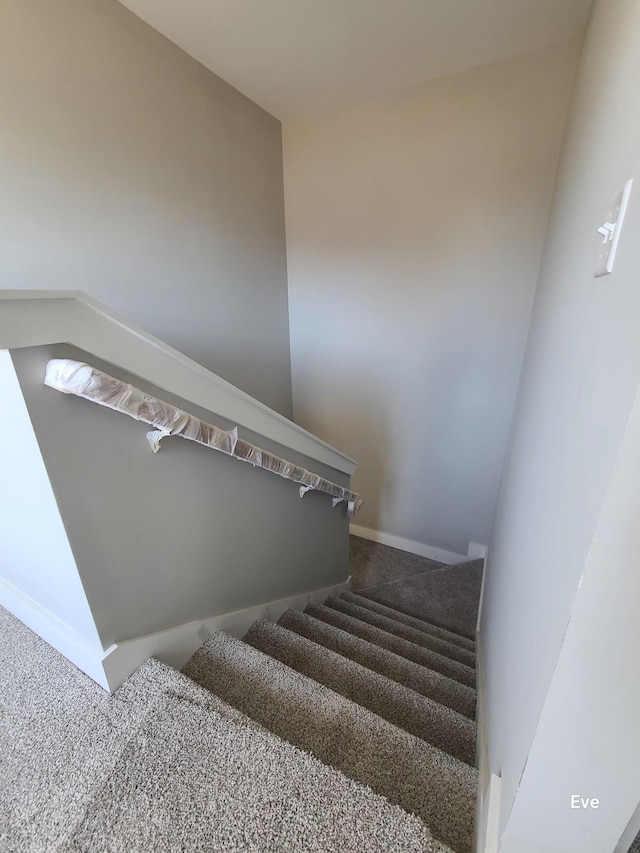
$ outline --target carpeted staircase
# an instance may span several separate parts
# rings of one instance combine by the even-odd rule
[[[310,604],[304,614],[289,609],[276,624],[257,619],[242,640],[215,633],[182,669],[186,675],[278,736],[375,791],[423,821],[435,837],[460,853],[471,851],[478,774],[474,767],[476,742],[474,644],[469,639],[394,610],[365,596],[346,592],[319,605]]]
[[[147,663],[113,697],[99,696],[80,673],[7,614],[1,622],[4,660],[0,658],[0,676],[14,657],[25,659],[24,643],[44,653],[58,689],[65,690],[65,676],[84,693],[82,699],[70,695],[75,713],[66,719],[62,709],[36,708],[32,729],[15,736],[34,680],[46,677],[30,657],[25,679],[13,677],[15,706],[3,707],[2,754],[8,772],[0,786],[1,850],[120,851],[131,850],[292,851],[375,851],[471,853],[476,797],[475,653],[473,639],[450,629],[445,617],[433,624],[388,605],[396,601],[399,588],[384,584],[309,605],[304,613],[287,610],[277,624],[257,619],[241,641],[223,633],[213,634],[179,673],[154,660]],[[47,728],[47,745],[42,760],[51,765],[58,749],[67,766],[55,771],[43,790],[30,791],[25,774],[40,772],[34,752],[38,728]],[[456,569],[446,569],[442,581],[449,584]],[[98,708],[82,710],[92,696]]]

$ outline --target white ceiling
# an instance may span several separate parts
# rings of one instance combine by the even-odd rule
[[[593,0],[120,0],[129,9],[258,104],[280,119],[313,113],[421,83],[428,78],[444,75],[543,47],[582,34]]]

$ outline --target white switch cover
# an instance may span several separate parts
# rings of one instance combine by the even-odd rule
[[[633,183],[631,178],[625,185],[623,189],[615,198],[608,212],[604,223],[598,228],[595,270],[595,276],[600,277],[611,273],[613,269],[621,232]]]

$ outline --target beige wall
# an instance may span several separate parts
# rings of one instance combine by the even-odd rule
[[[637,648],[637,543],[629,524],[638,525],[638,468],[632,466],[631,482],[614,473],[637,455],[638,423],[622,444],[640,381],[639,289],[640,249],[640,50],[640,0],[598,0],[585,46],[561,165],[494,530],[489,551],[482,630],[483,664],[486,673],[491,770],[502,775],[501,828],[508,827],[509,851],[611,851],[610,841],[631,816],[629,780],[637,777],[639,700],[633,648]],[[604,222],[611,200],[630,177],[636,179],[613,275],[593,278],[597,228]],[[568,793],[601,798],[601,809],[588,815],[568,810]],[[636,602],[635,612],[624,605],[625,598]],[[627,516],[621,514],[621,496],[626,500]]]
[[[373,99],[347,111],[285,122],[283,128],[294,414],[299,423],[354,456],[360,462],[353,484],[367,499],[357,524],[464,555],[470,540],[487,543],[517,385],[577,56],[576,45],[564,45],[430,82],[392,97]]]
[[[0,288],[81,289],[290,418],[291,402],[285,240],[283,210],[281,136],[280,123],[150,28],[115,0],[0,0]]]

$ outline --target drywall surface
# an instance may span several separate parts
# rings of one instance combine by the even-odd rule
[[[47,612],[55,615],[65,628],[75,632],[85,643],[99,647],[95,625],[70,547],[10,355],[7,350],[0,350],[0,397],[2,401],[2,414],[0,421],[0,598],[4,603],[5,589],[10,594],[18,591]]]
[[[179,437],[164,439],[160,453],[153,454],[145,437],[149,427],[121,414],[43,386],[45,366],[50,357],[82,360],[225,429],[234,425],[67,344],[14,350],[12,357],[56,499],[103,646],[188,623],[341,583],[348,578],[348,520],[344,504],[333,509],[330,497],[312,491],[300,499],[297,484]],[[339,484],[348,486],[349,476],[240,428],[238,436],[306,467]]]
[[[559,658],[501,849],[502,853],[525,853],[538,850],[589,853],[613,852],[640,800],[640,777],[637,770],[640,751],[640,680],[637,676],[635,657],[640,641],[638,554],[640,550],[640,401],[638,397],[621,447],[596,530]]]
[[[640,246],[636,237],[640,229],[640,93],[640,54],[636,48],[640,23],[640,0],[601,0],[596,5],[582,57],[557,186],[494,529],[489,550],[482,625],[483,670],[486,674],[491,770],[502,775],[501,827],[504,831],[540,717],[599,518],[640,379],[640,338],[638,334]],[[636,179],[614,273],[602,279],[593,277],[598,228],[604,221],[612,198],[632,176]],[[613,630],[626,611],[616,612],[609,599],[600,616]],[[627,668],[630,658],[610,660],[610,666]],[[553,826],[545,850],[568,850],[553,846]],[[602,735],[596,727],[590,735],[595,741]],[[594,678],[591,689],[598,692],[600,681]]]
[[[578,36],[584,30],[592,0],[454,0],[336,0],[257,2],[250,0],[194,0],[186,5],[178,0],[121,0],[125,5],[279,118],[308,115],[357,103],[367,98],[392,92],[442,76],[535,50]]]
[[[222,413],[235,423],[351,475],[357,463],[291,421],[165,343],[110,311],[104,305],[77,291],[32,291],[0,290],[0,347],[9,350],[28,346],[32,347],[64,342],[93,353],[104,361],[117,366],[199,404],[203,409]]]
[[[435,81],[393,96],[373,99],[347,111],[283,123],[294,418],[300,424],[359,460],[354,486],[366,500],[357,524],[419,543],[466,555],[469,541],[487,543],[519,375],[577,57],[576,45],[565,45]]]
[[[0,284],[1,288],[81,289],[289,418],[291,411],[288,317],[280,123],[184,53],[114,0],[29,0],[2,0],[0,35],[0,184]]]

